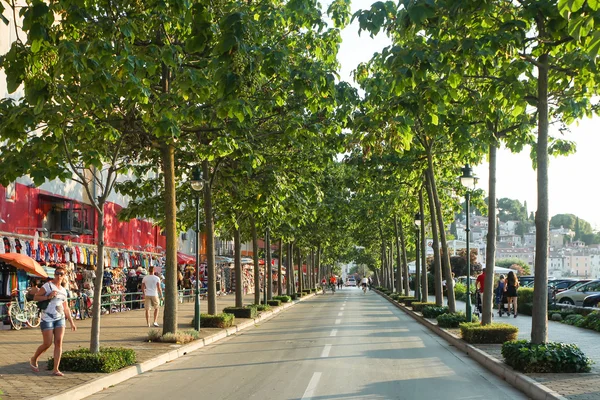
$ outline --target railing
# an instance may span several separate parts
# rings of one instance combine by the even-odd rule
[[[144,300],[141,292],[132,292],[130,293],[114,293],[101,295],[101,309],[103,314],[132,310],[135,303],[139,309],[143,308]],[[67,298],[72,312],[85,310],[88,308],[82,302],[89,298],[86,296],[76,296]],[[178,290],[179,302],[189,302],[194,300],[194,289]],[[4,321],[9,317],[7,316],[9,302],[0,302],[0,321]],[[200,297],[206,296],[206,289],[200,289]],[[93,296],[88,297],[93,301]],[[91,313],[91,306],[88,311]],[[161,301],[161,306],[163,305]]]

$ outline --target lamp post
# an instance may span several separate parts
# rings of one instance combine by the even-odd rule
[[[416,234],[416,239],[415,262],[415,269],[416,273],[415,282],[415,297],[417,301],[421,301],[420,278],[420,227],[422,222],[422,218],[421,213],[417,212],[414,217],[415,230]]]
[[[195,295],[194,320],[194,329],[198,331],[200,330],[200,292],[199,287],[200,251],[200,198],[199,194],[202,190],[204,186],[204,182],[200,168],[195,165],[190,184],[195,193],[196,213],[196,223],[195,227],[196,237],[196,264]]]
[[[463,169],[462,167],[462,174],[460,177],[460,182],[467,190],[465,196],[466,225],[465,229],[466,237],[466,254],[467,276],[467,289],[466,312],[466,322],[472,322],[472,310],[470,286],[471,281],[470,276],[471,272],[470,267],[470,199],[471,190],[475,187],[476,178],[473,176],[471,167],[467,163]]]

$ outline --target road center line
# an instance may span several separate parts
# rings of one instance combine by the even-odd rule
[[[335,322],[336,325],[339,325],[341,323],[341,319],[336,319]]]
[[[313,376],[312,377],[309,382],[308,386],[304,393],[304,394],[301,399],[302,400],[307,400],[311,399],[314,395],[322,374],[321,372],[314,372]]]
[[[340,316],[343,316],[343,312],[340,312],[339,311],[338,316],[342,317]]]
[[[332,329],[331,334],[330,332],[330,336],[332,336],[332,337],[337,335],[338,330],[336,329]]]
[[[329,356],[329,352],[331,351],[332,345],[330,344],[326,344],[321,354],[321,358],[325,358]]]

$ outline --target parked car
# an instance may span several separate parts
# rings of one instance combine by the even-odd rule
[[[530,276],[519,276],[518,278],[520,286],[523,287],[532,287],[533,283],[531,283],[531,286],[530,286],[530,282],[533,282],[534,280],[534,276],[532,275],[528,275]]]
[[[578,280],[576,279],[557,279],[548,283],[553,286],[555,291],[557,294],[562,292],[573,288],[577,285],[580,286],[586,283],[591,281],[591,279]]]
[[[349,277],[351,278],[348,278],[346,282],[346,286],[356,286],[356,281],[354,277]]]
[[[570,304],[579,306],[583,305],[585,298],[591,295],[596,294],[600,294],[600,280],[594,280],[583,284],[579,286],[575,285],[572,289],[566,290],[556,295],[556,301],[560,303]]]
[[[583,307],[589,307],[600,308],[600,294],[595,294],[585,298],[583,303]]]

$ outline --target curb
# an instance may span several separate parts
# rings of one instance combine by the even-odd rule
[[[181,346],[180,348],[166,352],[153,358],[83,384],[53,396],[45,397],[44,400],[79,400],[99,392],[107,388],[118,384],[156,368],[161,365],[165,364],[201,348],[244,330],[252,327],[261,322],[267,321],[288,308],[292,307],[299,302],[310,298],[316,295],[311,293],[298,299],[288,303],[282,303],[282,306],[270,311],[262,312],[259,316],[254,319],[222,330],[205,338]]]
[[[521,373],[514,370],[507,365],[483,351],[469,344],[453,334],[444,330],[426,319],[417,315],[411,310],[392,299],[378,290],[374,289],[375,292],[401,310],[416,321],[420,323],[458,349],[462,351],[488,370],[523,392],[526,395],[536,400],[567,400],[567,398],[541,384]]]

